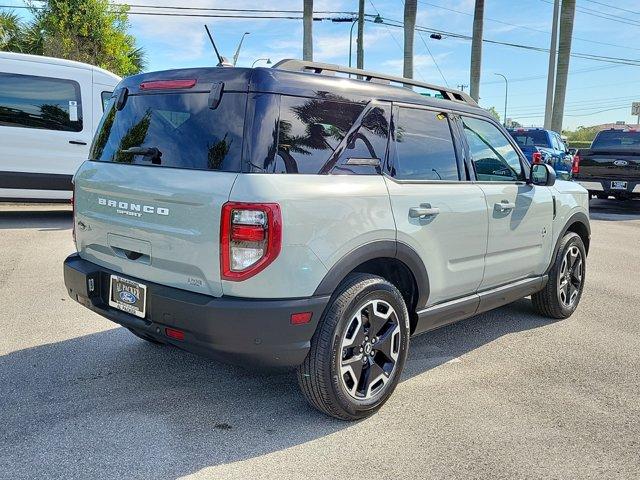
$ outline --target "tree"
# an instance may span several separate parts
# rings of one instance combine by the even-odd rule
[[[563,0],[561,5],[560,22],[559,41],[557,67],[555,90],[551,122],[551,129],[559,132],[562,128],[569,64],[571,49],[571,44],[576,2],[575,0]]]
[[[487,109],[490,114],[499,122],[501,121],[501,118],[497,110],[494,106],[492,106]]]
[[[313,38],[312,34],[313,22],[313,0],[303,0],[303,60],[308,61],[313,61]]]
[[[404,56],[403,77],[408,78],[413,78],[413,67],[414,45],[414,39],[417,9],[417,0],[405,0],[404,11]]]
[[[122,76],[138,73],[144,69],[145,63],[144,51],[136,45],[135,38],[127,32],[129,25],[127,12],[129,7],[125,5],[110,4],[107,0],[50,0],[44,4],[28,2],[33,18],[31,22],[23,23],[13,14],[0,14],[0,49],[17,52],[51,56],[84,62],[104,68]]]
[[[21,51],[21,47],[19,37],[20,37],[20,33],[23,27],[19,17],[13,12],[2,11],[4,12],[0,12],[0,50],[9,51]]]
[[[470,96],[478,103],[480,96],[479,91],[481,68],[482,47],[483,35],[484,1],[485,0],[476,0],[475,3],[473,27],[473,33],[471,49],[470,82]]]

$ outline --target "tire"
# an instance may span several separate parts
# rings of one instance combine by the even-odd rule
[[[297,369],[298,382],[303,393],[310,405],[330,416],[344,420],[358,420],[373,414],[383,405],[393,392],[399,381],[407,357],[410,329],[407,308],[402,296],[396,287],[381,277],[368,274],[351,274],[343,281],[334,294],[312,338],[310,350],[304,362]]]
[[[586,268],[586,251],[581,237],[573,232],[568,232],[562,239],[552,267],[550,271],[547,283],[544,289],[532,295],[532,304],[537,313],[550,318],[559,319],[565,319],[572,315],[579,303],[584,287]]]
[[[131,328],[126,328],[132,333],[139,338],[155,345],[166,345],[166,343],[156,339],[143,333],[137,331]]]

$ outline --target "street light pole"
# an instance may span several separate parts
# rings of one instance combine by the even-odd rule
[[[253,68],[257,62],[262,61],[266,61],[266,64],[269,65],[272,63],[270,59],[271,58],[260,58],[258,59],[257,59],[252,63],[251,68]]]
[[[250,34],[250,32],[244,32],[244,33],[241,38],[235,53],[233,57],[233,65],[235,66],[237,62],[237,61],[240,51],[243,41],[246,35]]]
[[[504,119],[503,124],[506,128],[507,124],[507,110],[508,90],[508,82],[507,77],[502,74],[498,73],[494,74],[500,76],[504,79],[505,83],[505,91],[504,112]]]

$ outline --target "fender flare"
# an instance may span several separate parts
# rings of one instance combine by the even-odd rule
[[[394,258],[405,264],[414,277],[418,288],[417,309],[422,308],[426,305],[430,291],[428,274],[424,263],[417,252],[407,244],[391,240],[382,240],[369,243],[356,248],[345,255],[331,267],[315,291],[313,295],[332,295],[344,278],[359,265],[367,261],[379,258]]]
[[[591,232],[589,219],[585,213],[581,212],[577,212],[569,217],[561,231],[554,247],[553,253],[551,257],[551,261],[545,273],[547,275],[552,268],[554,263],[563,238],[569,229],[570,226],[576,223],[580,223],[586,228],[589,239],[591,236]],[[584,245],[586,250],[588,255],[588,245]]]

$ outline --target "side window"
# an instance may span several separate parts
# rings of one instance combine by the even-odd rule
[[[559,141],[559,139],[555,133],[551,133],[553,134],[550,134],[551,138],[551,144],[553,149],[555,150],[559,150],[561,149]]]
[[[275,160],[272,165],[268,167],[268,171],[274,173],[301,173],[314,174],[321,171],[363,110],[365,105],[349,102],[345,99],[335,97],[327,98],[305,98],[281,96],[280,117],[278,124],[278,146]]]
[[[525,181],[525,175],[518,154],[500,130],[490,122],[468,117],[462,117],[463,129],[469,148],[469,152],[476,171],[477,178],[481,181]]]
[[[109,91],[105,91],[101,92],[101,99],[102,103],[103,111],[104,112],[113,92]]]
[[[62,79],[6,73],[0,73],[0,126],[8,126],[41,129],[78,132],[82,130],[82,110],[79,85],[76,81]]]
[[[344,149],[339,154],[339,158],[336,166],[329,164],[325,170],[331,169],[331,171],[338,173],[371,174],[377,174],[379,169],[373,165],[353,165],[348,162],[369,159],[375,159],[379,161],[378,167],[382,165],[385,157],[389,131],[389,124],[390,108],[381,105],[372,107],[364,115],[357,128],[350,133]]]
[[[394,176],[399,179],[416,180],[459,180],[457,161],[449,123],[447,116],[441,113],[427,110],[401,107],[395,117],[395,171]]]

